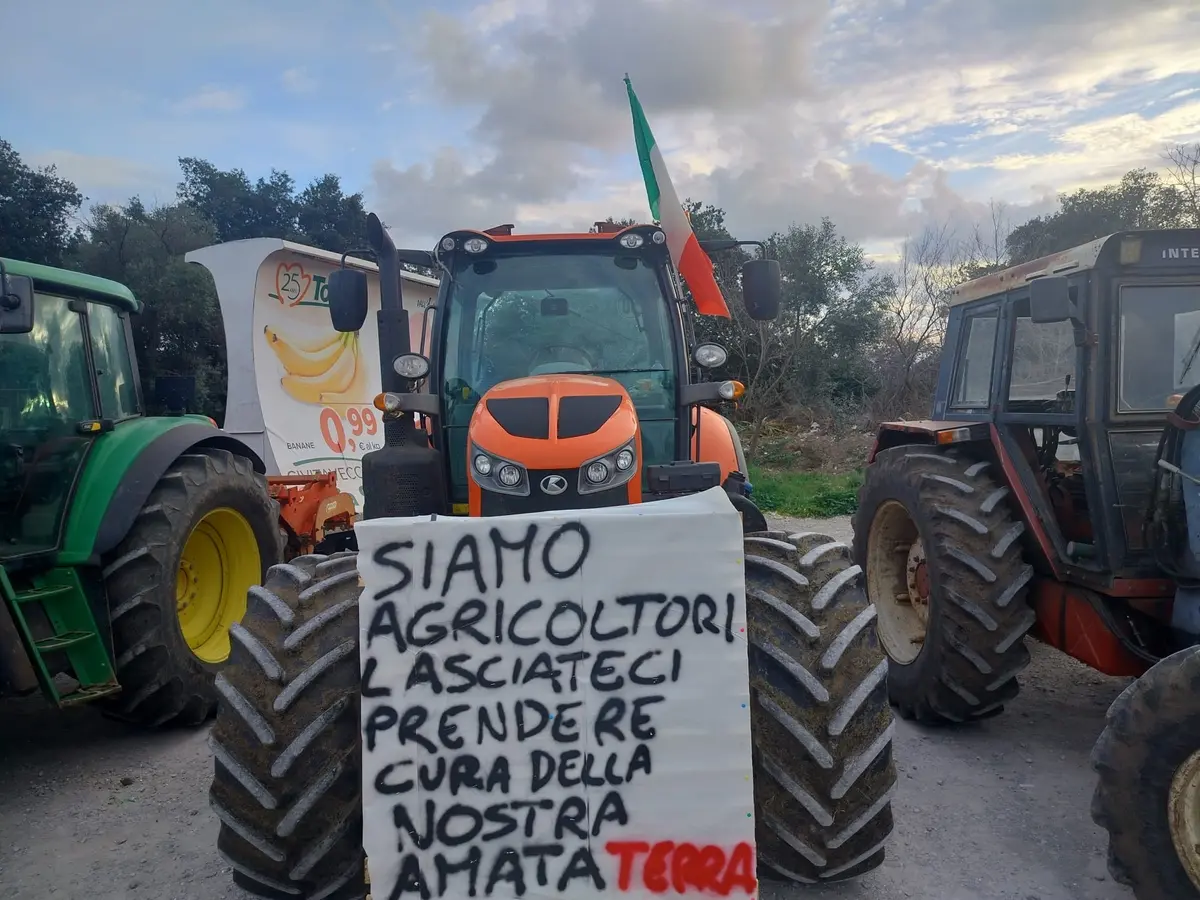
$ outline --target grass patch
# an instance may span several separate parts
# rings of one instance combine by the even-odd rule
[[[857,507],[858,491],[863,482],[863,474],[859,471],[842,474],[791,471],[750,465],[750,480],[753,486],[752,499],[760,509],[784,515],[805,518],[821,518],[853,514]]]

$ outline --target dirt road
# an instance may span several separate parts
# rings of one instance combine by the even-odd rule
[[[875,900],[1131,900],[1131,894],[1105,876],[1103,836],[1088,816],[1092,779],[1087,757],[1106,710],[1125,680],[1104,678],[1036,644],[1021,695],[1002,716],[971,727],[938,732],[898,721],[895,753],[901,773],[895,803],[896,833],[884,867],[859,882],[807,891],[764,889],[766,900],[803,900],[810,897]],[[133,733],[84,709],[57,715],[26,703],[0,706],[0,883],[5,900],[242,900],[215,848],[217,825],[205,801],[211,765],[206,730],[149,736]],[[785,522],[790,529],[823,531],[844,540],[849,538],[849,519]]]

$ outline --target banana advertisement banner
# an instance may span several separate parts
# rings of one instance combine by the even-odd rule
[[[255,285],[253,328],[254,369],[265,432],[280,474],[337,473],[339,488],[350,494],[362,509],[362,455],[383,445],[381,414],[372,406],[381,384],[376,315],[380,304],[378,274],[369,270],[369,312],[362,331],[348,335],[333,329],[328,308],[328,275],[338,266],[287,251],[269,255],[260,266]],[[432,303],[437,288],[405,279],[404,304],[410,315],[411,347],[420,347],[423,310]]]

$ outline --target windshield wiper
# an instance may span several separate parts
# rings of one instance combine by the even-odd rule
[[[1200,327],[1198,327],[1193,337],[1188,351],[1183,360],[1183,368],[1180,375],[1180,383],[1182,387],[1185,377],[1194,363],[1197,356],[1200,352]]]

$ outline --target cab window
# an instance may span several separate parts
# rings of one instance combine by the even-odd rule
[[[89,304],[88,321],[102,417],[119,421],[139,414],[135,377],[123,319],[113,307],[101,304]]]
[[[963,336],[952,387],[951,406],[958,408],[980,408],[988,406],[991,392],[992,373],[997,325],[997,313],[993,310],[966,318],[963,327]]]

